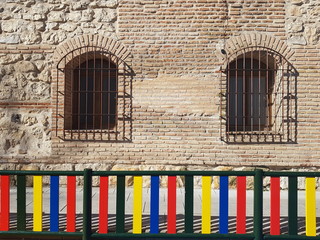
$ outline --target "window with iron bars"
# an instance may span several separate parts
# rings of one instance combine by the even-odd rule
[[[287,143],[296,141],[296,110],[297,106],[296,89],[297,74],[295,70],[284,57],[271,49],[259,47],[252,47],[240,51],[229,57],[226,68],[223,72],[221,78],[221,100],[220,111],[221,127],[220,131],[222,140],[229,143]]]
[[[66,140],[98,140],[117,141],[121,140],[125,141],[128,137],[126,133],[128,129],[126,122],[130,113],[131,101],[127,92],[131,84],[126,77],[129,75],[129,70],[126,65],[114,55],[100,48],[92,47],[82,47],[73,51],[60,60],[58,66],[57,87],[58,85],[57,98],[57,113],[61,116],[57,118],[57,132],[62,132],[62,138]],[[59,82],[62,77],[64,78],[64,89],[59,88]],[[64,106],[62,111],[59,102],[64,101]],[[58,124],[60,119],[63,119],[63,123]]]

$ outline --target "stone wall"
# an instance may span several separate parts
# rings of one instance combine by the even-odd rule
[[[314,0],[307,1],[297,0],[293,0],[291,1],[287,1],[287,10],[288,8],[286,19],[286,29],[288,36],[288,43],[295,45],[315,45],[319,44],[320,38],[320,6],[318,1]]]
[[[319,2],[315,0],[245,0],[220,1],[198,0],[137,0],[100,0],[88,1],[52,0],[46,1],[22,0],[18,1],[6,0],[0,7],[0,106],[2,110],[0,116],[0,160],[4,169],[17,162],[16,169],[20,169],[29,164],[36,164],[41,169],[81,169],[92,166],[95,170],[126,169],[178,169],[213,169],[218,166],[266,167],[272,169],[291,169],[319,167],[320,109],[319,99],[320,87],[317,81],[320,77]],[[284,144],[228,144],[220,140],[220,92],[221,68],[225,68],[225,57],[221,52],[221,48],[230,53],[247,46],[262,46],[271,48],[286,57],[299,73],[297,80],[297,142]],[[63,86],[64,80],[57,77],[56,63],[74,48],[89,45],[102,47],[124,59],[133,72],[130,93],[132,99],[131,108],[131,122],[128,141],[115,142],[101,141],[65,141],[59,137],[61,129],[56,124],[57,117],[56,110],[63,112],[63,104],[57,105],[57,85]]]

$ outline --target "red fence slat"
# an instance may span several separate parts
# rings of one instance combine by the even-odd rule
[[[280,233],[280,178],[278,177],[271,177],[270,192],[270,234],[273,235],[279,235]]]
[[[99,211],[99,233],[108,233],[108,177],[100,177],[100,188]]]
[[[168,218],[167,232],[172,234],[175,233],[176,233],[176,176],[168,176],[168,211],[167,216]]]
[[[67,232],[75,232],[76,230],[76,177],[74,176],[67,176]]]
[[[1,192],[0,216],[0,231],[8,231],[9,229],[10,209],[10,177],[6,175],[2,175],[1,178],[1,189],[0,194]]]
[[[238,176],[237,179],[237,206],[236,229],[236,233],[241,234],[245,234],[246,232],[246,177],[244,176]]]

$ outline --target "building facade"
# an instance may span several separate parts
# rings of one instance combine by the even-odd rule
[[[90,167],[96,170],[124,169],[147,170],[177,170],[262,167],[273,169],[312,169],[320,167],[320,83],[320,4],[318,0],[91,0],[49,0],[45,1],[25,0],[15,1],[1,1],[0,12],[1,23],[0,34],[0,159],[2,169],[45,169],[68,170]]]

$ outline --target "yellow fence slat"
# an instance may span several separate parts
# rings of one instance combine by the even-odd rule
[[[134,179],[134,193],[133,216],[133,232],[134,234],[138,234],[142,233],[142,176],[135,176]]]
[[[33,203],[33,231],[42,231],[42,205],[43,207],[42,200],[42,176],[33,176]]]
[[[316,236],[316,191],[315,193],[316,186],[316,182],[315,178],[311,177],[307,177],[306,180],[306,235],[309,236]]]
[[[211,176],[203,176],[202,179],[202,233],[205,234],[210,234],[211,232]]]

